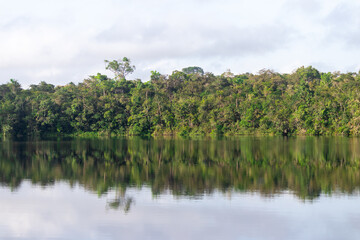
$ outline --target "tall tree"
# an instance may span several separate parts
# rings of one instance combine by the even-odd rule
[[[106,69],[112,71],[115,75],[115,76],[118,80],[125,79],[127,75],[133,73],[135,69],[136,69],[134,65],[131,65],[131,62],[129,58],[125,57],[124,56],[122,60],[115,60],[111,61],[105,60],[106,65]]]

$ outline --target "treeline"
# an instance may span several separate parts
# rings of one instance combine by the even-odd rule
[[[221,135],[252,134],[297,135],[360,135],[360,73],[322,73],[312,67],[301,67],[290,74],[282,74],[268,70],[262,70],[257,74],[248,73],[235,75],[229,71],[217,76],[211,73],[204,73],[200,67],[190,67],[179,71],[175,71],[170,75],[163,75],[155,71],[152,72],[150,81],[146,82],[139,80],[126,80],[125,76],[133,71],[134,67],[117,61],[109,62],[107,68],[115,73],[115,79],[99,73],[77,84],[70,83],[64,86],[56,86],[42,82],[37,85],[31,85],[29,89],[22,89],[19,83],[14,80],[0,86],[0,129],[3,135],[19,136],[57,134],[76,134],[151,135]],[[122,67],[122,71],[115,71]]]

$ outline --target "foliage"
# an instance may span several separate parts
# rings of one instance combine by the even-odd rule
[[[198,74],[203,75],[204,73],[203,69],[200,67],[195,66],[191,67],[183,68],[182,71],[183,72],[187,74]]]
[[[131,60],[126,57],[125,57],[120,61],[115,60],[111,61],[105,60],[106,65],[106,69],[111,71],[114,72],[115,76],[115,78],[120,79],[125,79],[126,76],[131,73],[135,70],[135,66],[133,65],[131,65]]]
[[[31,85],[29,89],[22,89],[19,83],[14,80],[0,86],[0,130],[3,136],[19,136],[40,135],[97,133],[95,135],[181,135],[185,136],[255,134],[278,135],[360,135],[360,73],[322,73],[312,67],[301,67],[290,74],[281,74],[265,69],[256,74],[247,73],[236,75],[229,71],[217,76],[211,73],[204,73],[200,67],[189,67],[179,71],[175,71],[170,75],[163,75],[156,71],[152,71],[150,81],[126,80],[125,76],[135,70],[127,57],[121,61],[106,61],[106,68],[116,73],[114,79],[99,73],[77,84],[70,83],[64,86],[56,86],[42,82],[37,85]]]

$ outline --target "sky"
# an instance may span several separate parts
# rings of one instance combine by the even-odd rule
[[[299,67],[311,65],[323,72],[358,72],[360,68],[360,0],[221,0],[95,0],[0,0],[0,85],[14,78],[24,87],[44,81],[57,85],[64,85],[70,82],[78,83],[92,75],[100,73],[113,77],[112,73],[105,69],[104,60],[117,60],[127,56],[136,67],[135,72],[127,78],[149,81],[151,71],[155,70],[163,74],[170,74],[174,71],[190,66],[200,66],[207,72],[221,74],[229,69],[236,74],[247,72],[257,73],[261,69],[270,69],[282,73],[291,73]]]

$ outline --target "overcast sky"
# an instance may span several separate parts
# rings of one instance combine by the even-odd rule
[[[146,82],[150,77],[150,71],[156,70],[163,74],[170,74],[174,70],[189,66],[200,66],[206,71],[220,74],[231,68],[232,73],[255,72],[267,68],[280,72],[290,72],[303,65],[311,65],[322,71],[360,71],[360,1],[356,0],[224,0],[101,0],[0,0],[0,84],[8,82],[11,77],[17,80],[25,87],[44,81],[57,85],[63,85],[70,82],[78,82],[98,72],[112,76],[111,72],[105,70],[104,60],[120,59],[125,56],[131,59],[136,68],[130,79],[139,78]]]

